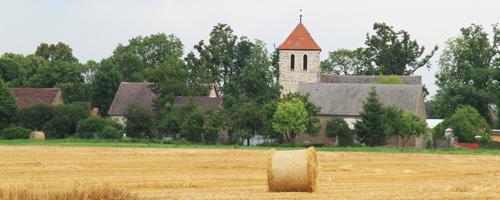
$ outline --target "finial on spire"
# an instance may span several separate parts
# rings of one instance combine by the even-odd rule
[[[302,13],[302,9],[298,10],[300,11],[299,20],[300,23],[302,23],[302,15],[303,17]]]

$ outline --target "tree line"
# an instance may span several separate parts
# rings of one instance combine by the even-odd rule
[[[280,101],[280,87],[278,81],[278,51],[268,52],[263,42],[236,35],[231,27],[226,24],[218,24],[211,30],[208,40],[200,40],[189,53],[185,54],[183,45],[178,37],[161,33],[135,37],[129,40],[127,44],[119,44],[110,56],[98,62],[94,61],[81,62],[73,55],[73,51],[68,45],[61,42],[54,44],[40,44],[32,55],[6,53],[0,57],[0,74],[4,87],[60,87],[63,91],[63,101],[68,104],[86,102],[88,106],[97,106],[105,117],[121,81],[138,82],[149,81],[152,90],[158,97],[153,106],[153,110],[146,110],[137,105],[130,105],[126,113],[128,120],[124,131],[138,137],[158,137],[163,133],[177,133],[190,141],[213,143],[215,130],[226,129],[234,142],[242,138],[249,138],[255,134],[272,136],[282,142],[292,142],[297,133],[317,134],[319,130],[318,107],[307,101],[307,97],[299,94],[289,94]],[[447,42],[439,61],[441,67],[438,75],[438,94],[429,101],[429,117],[444,118],[453,114],[456,109],[468,105],[479,111],[491,126],[495,126],[490,113],[500,101],[499,83],[500,77],[500,58],[499,54],[500,32],[497,26],[493,26],[493,37],[489,36],[481,25],[473,25],[460,29],[460,34]],[[330,52],[328,58],[321,62],[321,72],[325,74],[367,75],[411,75],[418,69],[430,66],[437,47],[432,48],[426,55],[425,49],[404,30],[397,31],[386,23],[374,23],[373,34],[367,34],[365,46],[354,50],[342,49]],[[183,107],[173,106],[175,96],[207,96],[206,83],[217,83],[225,104],[221,111],[205,110],[191,104]],[[287,117],[277,115],[286,101],[301,102],[307,112],[304,127],[298,125],[294,131],[281,129],[278,120]],[[1,93],[0,128],[5,128],[16,121],[20,109],[6,106],[12,99]],[[103,122],[95,122],[97,129],[104,129]],[[77,123],[71,123],[71,131],[76,132]],[[108,125],[118,130],[123,128],[112,125]],[[280,137],[285,131],[288,136]]]

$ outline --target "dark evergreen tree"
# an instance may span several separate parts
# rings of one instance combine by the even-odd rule
[[[382,103],[381,103],[375,90],[375,88],[371,88],[369,95],[363,104],[363,110],[360,114],[360,120],[355,124],[355,128],[354,130],[361,142],[367,145],[372,146],[377,146],[384,145],[386,142],[387,136],[385,128],[384,117],[384,108]]]
[[[10,89],[4,82],[2,78],[0,76],[0,130],[8,126],[9,123],[11,123],[19,108],[17,102]]]

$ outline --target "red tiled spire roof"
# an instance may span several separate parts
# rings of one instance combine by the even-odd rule
[[[316,50],[320,51],[321,49],[315,41],[302,23],[299,23],[288,37],[278,48],[280,50]]]

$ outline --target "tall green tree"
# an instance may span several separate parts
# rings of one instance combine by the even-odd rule
[[[12,122],[18,110],[19,110],[17,102],[11,91],[11,89],[5,83],[1,77],[0,78],[0,130],[1,130],[9,125],[8,124]]]
[[[354,130],[361,142],[367,145],[372,146],[380,146],[386,144],[387,135],[385,130],[386,126],[384,122],[384,108],[382,103],[381,103],[375,90],[375,88],[371,88],[369,95],[363,103],[363,109],[360,115],[360,120],[356,122]]]
[[[128,44],[126,45],[121,44],[115,49],[111,58],[118,68],[125,81],[144,81],[144,73],[145,69],[148,69],[165,62],[172,57],[180,57],[183,53],[183,46],[179,38],[173,35],[166,35],[162,33],[159,33],[144,37],[140,36],[130,39]]]
[[[313,103],[308,100],[308,94],[306,95],[297,92],[295,93],[290,93],[284,96],[285,101],[289,100],[298,99],[302,102],[303,102],[307,113],[306,133],[310,135],[311,136],[317,135],[319,133],[321,126],[319,117],[317,117],[320,112],[321,108],[317,106]]]
[[[491,111],[489,105],[494,104],[499,105],[500,93],[500,87],[498,83],[500,80],[500,62],[498,62],[500,55],[500,30],[497,25],[493,27],[493,36],[491,40],[481,25],[472,24],[471,26],[461,29],[461,35],[451,39],[446,43],[446,47],[439,61],[440,69],[437,75],[437,84],[440,88],[434,98],[433,105],[431,109],[433,113],[439,117],[445,117],[450,115],[458,108],[465,105],[469,105],[475,108],[491,125]]]
[[[419,136],[425,133],[427,129],[427,125],[426,122],[411,112],[400,109],[393,106],[388,106],[390,107],[385,108],[384,117],[384,124],[387,125],[386,128],[387,134],[390,136],[396,136],[398,139],[398,145],[401,144],[401,147],[405,147],[408,143],[412,135],[413,136]]]
[[[53,44],[41,43],[37,48],[34,54],[36,56],[42,57],[43,58],[49,61],[55,61],[74,62],[78,62],[78,58],[74,57],[72,48],[70,48],[67,44],[60,42],[56,43],[58,44]]]
[[[328,59],[322,61],[320,67],[323,74],[349,75],[360,75],[368,72],[373,70],[368,69],[368,65],[366,65],[362,58],[361,50],[339,49],[328,53]]]
[[[369,67],[368,74],[399,75],[411,75],[418,69],[424,66],[428,68],[430,67],[430,60],[437,49],[437,46],[433,48],[431,52],[426,55],[424,54],[425,48],[416,41],[411,38],[409,33],[405,30],[395,31],[392,26],[390,26],[385,23],[375,23],[373,27],[375,34],[373,35],[367,34],[367,38],[365,42],[366,47],[361,49],[360,50],[364,60]]]
[[[298,99],[293,99],[291,100],[279,103],[276,111],[273,117],[273,129],[277,132],[282,133],[288,142],[289,142],[290,146],[293,146],[295,137],[306,132],[308,119],[308,115],[303,102]]]
[[[123,116],[127,119],[125,129],[128,137],[139,138],[153,138],[157,137],[154,131],[154,115],[152,111],[144,106],[136,102],[131,102],[126,108]]]
[[[92,105],[100,108],[101,114],[106,115],[109,110],[111,104],[122,79],[121,75],[118,71],[117,68],[111,60],[106,59],[100,62],[99,67],[93,76],[92,80],[91,91],[90,93]]]

